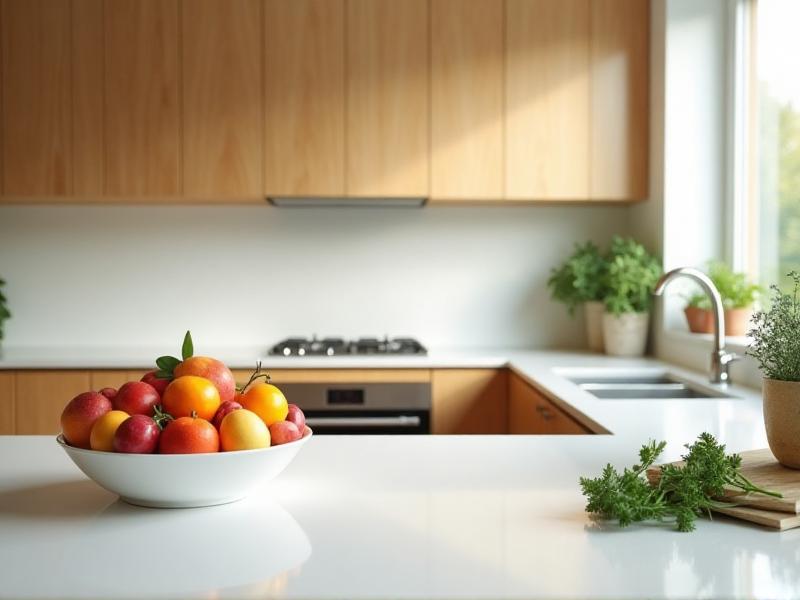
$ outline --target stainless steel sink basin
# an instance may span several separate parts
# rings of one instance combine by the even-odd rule
[[[596,369],[564,374],[569,380],[585,391],[600,399],[620,400],[629,399],[640,400],[734,398],[725,391],[714,386],[697,383],[665,370],[653,370],[607,371]]]

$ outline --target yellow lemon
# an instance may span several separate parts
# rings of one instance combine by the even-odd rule
[[[245,450],[265,448],[270,446],[270,434],[269,430],[261,418],[255,413],[246,409],[239,409],[231,412],[224,417],[220,426],[220,446],[223,451]]]
[[[92,428],[90,436],[90,448],[94,450],[109,452],[113,452],[113,440],[117,429],[121,423],[131,416],[124,411],[116,410],[111,410],[96,420]]]

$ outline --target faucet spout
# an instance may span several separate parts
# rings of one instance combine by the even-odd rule
[[[697,282],[708,296],[711,302],[714,323],[713,346],[710,369],[710,382],[718,384],[728,384],[730,379],[729,370],[730,363],[737,359],[736,355],[725,350],[725,337],[724,310],[721,297],[713,282],[703,273],[696,269],[688,267],[681,267],[663,274],[657,283],[653,293],[657,296],[661,296],[669,283],[673,280],[680,277],[687,277]]]

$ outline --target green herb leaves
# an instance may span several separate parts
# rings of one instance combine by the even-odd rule
[[[751,283],[745,273],[735,272],[725,263],[711,260],[708,264],[708,275],[719,292],[726,310],[744,308],[748,308],[753,305],[763,292],[761,286]],[[711,301],[705,293],[691,295],[688,302],[689,306],[695,307],[711,311]]]
[[[156,365],[158,369],[155,376],[160,379],[172,379],[174,376],[174,370],[182,361],[181,359],[169,355],[156,358]],[[187,331],[183,340],[181,354],[184,361],[193,355],[194,350],[190,331]]]
[[[786,381],[800,381],[800,307],[800,274],[794,271],[788,274],[794,280],[794,288],[791,294],[784,293],[776,286],[771,286],[772,296],[770,310],[756,312],[753,317],[753,329],[747,333],[753,340],[746,353],[756,359],[764,376],[771,379]]]
[[[726,487],[732,487],[747,493],[759,493],[776,497],[781,494],[757,487],[740,473],[741,457],[735,454],[727,456],[723,446],[710,433],[702,433],[694,444],[687,445],[688,453],[683,456],[684,465],[665,465],[661,467],[661,477],[656,485],[650,485],[643,475],[663,451],[667,443],[650,441],[642,447],[639,453],[640,463],[619,473],[609,463],[598,478],[580,478],[580,486],[587,499],[586,511],[607,519],[617,520],[621,527],[644,521],[672,522],[680,532],[694,531],[696,516],[709,513],[714,506],[732,506],[714,499],[723,496]]]
[[[2,340],[4,336],[3,329],[3,323],[11,317],[11,313],[7,306],[7,300],[2,292],[2,288],[5,284],[4,280],[0,278],[0,340]]]
[[[615,236],[607,253],[601,254],[600,249],[591,242],[581,245],[576,245],[573,254],[560,266],[552,270],[547,283],[553,299],[566,305],[570,314],[584,301],[603,301],[607,311],[616,315],[627,313],[648,311],[652,302],[652,292],[661,273],[660,261],[648,253],[644,246],[632,239]]]

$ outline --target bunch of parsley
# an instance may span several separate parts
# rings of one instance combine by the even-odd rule
[[[696,442],[686,446],[689,452],[683,456],[684,465],[661,465],[661,477],[656,485],[651,485],[643,475],[663,451],[667,443],[651,441],[643,446],[639,453],[640,463],[620,473],[610,464],[605,467],[600,477],[594,479],[580,478],[580,485],[587,500],[586,511],[607,519],[617,520],[621,527],[644,521],[674,522],[679,531],[686,532],[694,530],[697,515],[710,514],[711,508],[736,506],[715,500],[724,496],[725,487],[737,489],[745,493],[758,493],[781,498],[781,493],[769,491],[758,487],[740,473],[742,459],[738,454],[726,455],[725,448],[710,433],[702,433]]]

